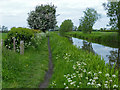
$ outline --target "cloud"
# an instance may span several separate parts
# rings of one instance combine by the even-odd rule
[[[102,4],[103,2],[107,2],[107,0],[0,0],[0,19],[1,17],[0,21],[2,18],[2,22],[0,22],[0,25],[4,25],[10,28],[13,26],[28,26],[27,23],[26,18],[27,20],[28,15],[26,14],[28,13],[32,10],[34,10],[36,5],[46,4],[50,4],[52,2],[56,7],[57,5],[57,14],[59,14],[61,15],[57,17],[58,25],[60,26],[61,23],[66,19],[72,19],[72,20],[74,24],[74,25],[78,26],[79,24],[79,19],[84,15],[83,11],[88,7],[90,7],[95,8],[98,12],[99,13],[103,16],[101,19],[102,20],[98,20],[94,27],[95,28],[105,27],[107,22],[109,21],[107,17],[106,16],[106,12],[103,7]]]

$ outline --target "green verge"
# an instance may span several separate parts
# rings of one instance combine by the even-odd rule
[[[24,55],[20,55],[19,53],[16,53],[12,51],[8,50],[4,48],[3,47],[2,58],[2,68],[3,66],[2,75],[2,79],[3,79],[2,83],[2,87],[5,88],[38,88],[40,83],[44,80],[45,71],[49,70],[48,69],[48,61],[49,63],[48,55],[48,51],[47,38],[42,38],[44,39],[41,39],[39,44],[39,48],[34,48],[30,47],[27,49],[25,51]]]
[[[67,38],[58,36],[57,34],[51,32],[50,37],[50,41],[52,54],[52,58],[54,66],[54,73],[53,73],[49,87],[52,88],[99,88],[117,88],[118,86],[118,70],[115,70],[114,72],[114,68],[111,69],[110,70],[108,65],[105,65],[105,61],[100,59],[102,58],[101,57],[92,53],[87,52],[77,48],[71,44],[69,40]]]
[[[101,44],[112,47],[117,48],[118,46],[118,41],[120,44],[120,41],[118,39],[118,33],[116,32],[93,32],[90,34],[77,31],[73,32],[69,32],[65,34],[68,36],[72,36],[78,38],[87,40],[93,42]]]

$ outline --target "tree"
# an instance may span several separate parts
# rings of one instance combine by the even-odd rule
[[[72,31],[73,29],[73,25],[72,20],[68,19],[68,20],[63,21],[60,27],[60,33],[62,34],[66,32]]]
[[[44,32],[49,29],[54,29],[55,26],[57,22],[56,21],[56,14],[55,16],[56,12],[56,7],[53,5],[45,5],[41,4],[41,6],[36,6],[35,10],[34,10],[29,13],[28,12],[28,16],[27,20],[30,28],[34,29],[41,30]]]
[[[99,19],[100,15],[101,14],[98,14],[96,10],[92,8],[87,8],[84,12],[84,18],[83,16],[80,20],[79,18],[80,22],[80,26],[83,28],[81,28],[83,32],[83,33],[87,33],[87,32],[91,33],[92,29],[93,26],[98,19]]]
[[[8,27],[4,26],[1,27],[2,32],[8,32]]]
[[[111,27],[114,28],[119,29],[119,34],[120,32],[120,1],[116,2],[113,2],[103,3],[103,5],[105,9],[106,11],[107,9],[107,16],[110,17],[109,26],[113,26]]]

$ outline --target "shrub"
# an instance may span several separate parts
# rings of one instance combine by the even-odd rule
[[[34,35],[33,30],[26,28],[20,28],[22,27],[17,28],[13,27],[13,29],[12,27],[9,33],[8,32],[8,37],[6,38],[4,43],[6,47],[6,48],[11,49],[13,48],[13,37],[15,37],[15,43],[16,49],[19,53],[19,49],[20,41],[23,40],[24,40],[25,45],[24,43],[26,49],[27,47],[27,46],[31,44],[31,40]]]

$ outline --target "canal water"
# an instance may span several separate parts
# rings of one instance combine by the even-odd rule
[[[85,40],[72,37],[68,39],[72,42],[73,46],[74,45],[78,48],[85,50],[86,50],[95,54],[97,54],[101,56],[101,60],[102,58],[106,61],[104,62],[107,63],[111,65],[112,65],[116,62],[117,64],[118,56],[118,52],[119,48],[115,48],[107,46],[102,45],[100,44],[89,42]]]

